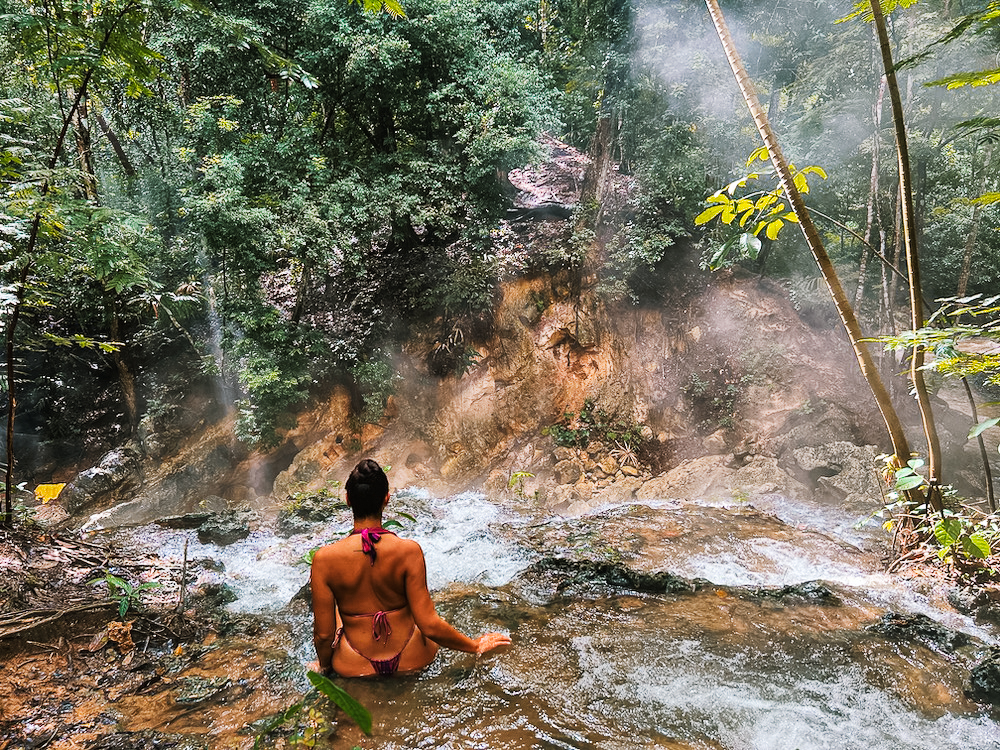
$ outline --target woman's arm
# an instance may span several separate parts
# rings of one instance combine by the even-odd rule
[[[500,646],[509,645],[511,641],[510,637],[501,633],[487,633],[476,639],[469,638],[455,628],[438,615],[428,589],[426,581],[426,565],[422,550],[415,542],[413,552],[407,555],[405,570],[405,586],[408,603],[417,626],[424,635],[440,645],[452,649],[480,655]]]
[[[318,550],[314,556],[310,577],[314,621],[313,628],[313,639],[318,661],[319,671],[326,673],[332,670],[333,649],[339,624],[336,599],[331,588],[326,582],[329,564],[322,550]]]

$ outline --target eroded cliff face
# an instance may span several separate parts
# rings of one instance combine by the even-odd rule
[[[338,392],[304,413],[286,438],[298,450],[288,467],[277,475],[273,488],[252,488],[278,501],[297,491],[314,491],[344,480],[358,458],[369,455],[390,467],[393,486],[419,485],[441,493],[473,488],[512,495],[577,512],[602,502],[641,497],[722,493],[811,493],[829,471],[825,464],[798,465],[794,450],[839,441],[862,445],[881,443],[880,421],[844,339],[836,330],[817,332],[801,321],[780,290],[753,279],[728,276],[689,280],[703,289],[680,306],[657,309],[604,305],[592,294],[573,295],[547,278],[520,279],[505,285],[490,338],[469,343],[481,354],[478,363],[463,375],[438,378],[427,372],[427,347],[416,343],[398,355],[401,382],[381,425],[352,430],[347,393]],[[569,414],[578,415],[588,400],[597,409],[636,426],[646,444],[632,462],[626,445],[593,438],[589,448],[559,448],[548,429]],[[853,491],[878,493],[867,481]],[[511,485],[517,472],[532,474]]]

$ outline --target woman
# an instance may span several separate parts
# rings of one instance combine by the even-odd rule
[[[382,516],[389,499],[388,479],[379,464],[367,458],[359,463],[346,482],[346,499],[354,514],[354,531],[345,538],[317,550],[312,561],[311,582],[314,617],[314,641],[320,671],[347,677],[417,671],[431,664],[440,646],[479,655],[512,642],[508,635],[488,632],[473,641],[438,616],[427,587],[425,559],[419,545],[382,528]]]

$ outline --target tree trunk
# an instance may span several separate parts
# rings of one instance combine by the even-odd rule
[[[915,331],[923,327],[924,314],[917,247],[917,229],[905,123],[900,93],[894,67],[886,25],[880,2],[876,0],[871,5],[882,57],[891,104],[896,140],[902,210],[903,240],[906,257],[910,294],[911,328]],[[910,375],[917,398],[928,451],[928,480],[930,484],[928,499],[934,509],[940,511],[943,506],[940,490],[941,468],[941,448],[923,372],[925,348],[917,343],[912,351]]]
[[[88,113],[89,97],[85,91],[79,101],[79,105],[75,108],[73,118],[74,132],[85,198],[93,203],[98,205],[98,190]]]
[[[977,203],[973,208],[971,219],[971,227],[964,248],[963,261],[959,277],[956,294],[957,296],[961,297],[965,295],[971,270],[971,265],[979,228],[982,210],[982,206]]]
[[[136,176],[136,171],[130,160],[125,152],[117,135],[103,116],[98,111],[95,115],[98,123],[113,149],[120,164],[127,177],[131,178]]]
[[[903,428],[876,367],[852,307],[802,199],[795,185],[788,165],[733,42],[717,0],[705,0],[734,75],[776,170],[781,184],[829,290],[853,348],[863,375],[872,392],[887,428],[897,464],[904,465],[910,457],[909,446]]]

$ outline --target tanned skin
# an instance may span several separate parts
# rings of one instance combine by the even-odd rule
[[[410,672],[422,669],[432,663],[440,646],[479,655],[511,643],[511,637],[501,633],[488,633],[472,640],[438,616],[427,586],[425,559],[421,547],[414,541],[383,533],[377,544],[375,564],[363,553],[361,535],[352,535],[321,548],[313,556],[311,582],[314,617],[314,639],[319,671],[347,677],[374,675],[375,671],[369,661],[354,650],[353,643],[371,659],[389,659],[402,650],[398,672]],[[369,614],[385,611],[392,634],[375,642],[372,637],[372,618],[352,616]],[[375,517],[355,518],[354,529],[382,528],[382,513]],[[347,637],[334,642],[340,627]],[[383,511],[389,500],[388,492],[382,506]]]

